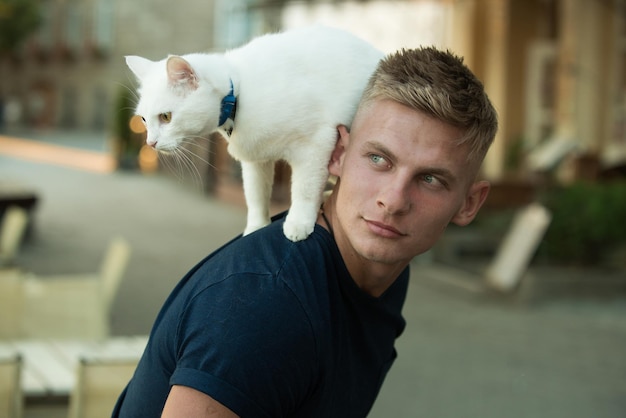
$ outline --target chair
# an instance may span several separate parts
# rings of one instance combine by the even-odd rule
[[[82,357],[79,362],[77,369],[76,383],[70,397],[68,418],[109,418],[119,396],[131,378],[137,366],[138,359],[111,358],[90,358]]]
[[[23,400],[20,387],[20,380],[22,364],[21,357],[16,353],[11,354],[0,352],[0,417],[15,418],[21,418],[23,413]]]
[[[115,238],[110,244],[98,273],[57,276],[47,276],[25,275],[22,281],[22,295],[23,301],[21,323],[22,337],[56,337],[104,338],[110,335],[109,317],[112,304],[128,263],[130,254],[130,247],[123,238]]]
[[[0,228],[0,266],[5,266],[14,264],[16,255],[28,223],[28,216],[25,210],[17,206],[11,206],[5,211]]]
[[[0,269],[0,339],[14,338],[20,336],[21,332],[21,328],[20,319],[22,316],[23,307],[22,302],[22,287],[21,272],[17,269]]]
[[[518,211],[509,230],[503,240],[494,258],[486,270],[486,282],[494,290],[505,293],[510,292],[519,287],[524,274],[552,219],[552,214],[543,206],[538,203],[533,203]]]

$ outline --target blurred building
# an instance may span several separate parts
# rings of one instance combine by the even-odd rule
[[[211,1],[188,1],[188,8],[174,7],[170,0],[135,0],[125,1],[103,0],[41,0],[42,24],[20,49],[0,63],[0,91],[6,100],[18,103],[21,110],[20,124],[36,127],[97,130],[106,129],[111,114],[115,96],[121,88],[134,86],[135,82],[124,63],[124,55],[136,54],[159,60],[169,53],[181,53],[208,49],[214,45],[214,7]]]
[[[257,2],[274,14],[282,14],[282,27],[291,27],[320,21],[352,30],[387,51],[424,44],[432,44],[449,49],[464,57],[466,62],[483,81],[500,117],[500,132],[484,164],[484,176],[509,189],[512,184],[529,183],[527,198],[531,197],[534,174],[565,182],[583,178],[592,180],[603,176],[616,175],[624,176],[626,161],[626,10],[624,0],[427,0],[405,1],[318,1],[297,2],[268,0]],[[525,203],[502,195],[501,203]]]
[[[484,165],[484,176],[497,182],[528,181],[530,173],[554,173],[562,180],[584,177],[593,179],[624,166],[626,159],[626,17],[625,0],[358,0],[345,1],[231,0],[184,0],[174,3],[164,0],[42,0],[43,25],[13,58],[0,62],[0,93],[22,107],[21,122],[37,126],[88,129],[106,129],[115,96],[120,88],[131,87],[135,84],[124,63],[123,55],[138,54],[157,60],[170,53],[220,50],[240,45],[257,34],[320,22],[345,28],[367,39],[385,51],[428,44],[450,49],[460,55],[482,80],[499,113],[501,129]],[[224,142],[216,142],[218,149],[209,157],[221,173],[233,177],[232,170],[224,170]],[[284,184],[289,180],[279,173]]]

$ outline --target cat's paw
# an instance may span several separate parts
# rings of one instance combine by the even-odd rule
[[[283,231],[285,236],[290,240],[294,242],[300,241],[305,239],[314,231],[315,222],[311,223],[310,222],[304,223],[289,222],[288,218],[283,225]]]

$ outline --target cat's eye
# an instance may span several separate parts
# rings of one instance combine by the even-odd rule
[[[159,114],[159,121],[162,123],[170,123],[172,118],[172,113],[170,112],[167,112]]]

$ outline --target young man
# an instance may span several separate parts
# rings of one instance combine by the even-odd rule
[[[237,238],[201,262],[176,287],[159,314],[146,349],[135,374],[117,404],[113,417],[363,417],[368,414],[395,356],[394,342],[406,325],[400,313],[406,294],[411,259],[432,247],[450,222],[463,226],[471,222],[488,194],[489,183],[475,180],[482,161],[497,131],[497,116],[480,83],[456,56],[431,48],[399,51],[383,60],[368,85],[350,130],[340,125],[338,142],[328,168],[338,179],[332,193],[322,207],[314,233],[308,239],[294,244],[282,235],[282,215],[269,226],[246,237]]]

